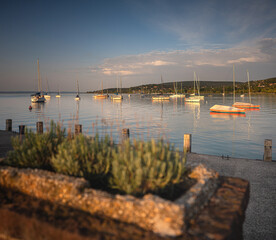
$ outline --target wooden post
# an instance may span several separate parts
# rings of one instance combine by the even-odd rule
[[[129,134],[129,129],[128,128],[124,128],[123,130],[122,128],[122,139],[125,140],[129,138],[130,132]]]
[[[42,134],[43,132],[43,122],[36,122],[36,126],[37,132],[38,134]]]
[[[265,139],[264,144],[264,161],[272,161],[272,139]]]
[[[75,124],[75,135],[79,135],[78,134],[82,133],[82,125],[80,124]]]
[[[25,129],[25,125],[19,125],[19,133],[20,135],[24,135]]]
[[[6,119],[6,131],[12,131],[12,119]]]
[[[184,153],[191,153],[191,145],[192,135],[190,134],[184,134],[184,138],[183,149]]]

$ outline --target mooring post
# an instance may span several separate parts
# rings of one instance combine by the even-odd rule
[[[190,134],[184,134],[184,137],[183,150],[185,153],[191,153],[191,145],[192,135]]]
[[[130,132],[129,134],[129,129],[128,128],[124,128],[123,130],[122,128],[122,136],[123,140],[125,140],[129,138]]]
[[[6,131],[12,131],[12,119],[6,119]]]
[[[25,131],[25,125],[19,125],[19,133],[20,135],[24,135]]]
[[[37,132],[38,134],[42,134],[43,132],[43,122],[39,121],[41,122],[36,122],[36,126]]]
[[[80,124],[75,124],[75,135],[79,135],[78,134],[82,133],[82,125]]]
[[[272,139],[265,139],[264,144],[264,161],[272,161]]]

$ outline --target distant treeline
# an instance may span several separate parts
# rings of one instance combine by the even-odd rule
[[[176,83],[172,82],[169,82],[157,84],[149,84],[119,89],[119,92],[126,93],[144,93],[148,94],[159,93],[174,93],[176,88],[177,93],[194,93],[194,81],[181,81]],[[233,93],[233,82],[225,81],[202,81],[199,83],[200,93],[223,93],[223,91],[226,93]],[[276,78],[271,78],[263,80],[250,81],[250,88],[251,92],[256,93],[276,93]],[[235,89],[237,93],[248,93],[248,82],[236,82],[236,89]],[[104,90],[105,93],[117,93],[117,88],[109,88]],[[99,93],[102,91],[100,90],[96,91],[88,91],[88,93]]]

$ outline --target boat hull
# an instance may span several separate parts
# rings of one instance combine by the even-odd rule
[[[94,98],[97,99],[107,99],[108,97],[108,95],[95,95]]]
[[[170,97],[168,96],[159,96],[155,97],[152,97],[152,100],[155,101],[159,101],[170,100]]]
[[[185,98],[185,95],[183,94],[173,94],[175,95],[171,95],[170,98]]]
[[[200,98],[192,97],[188,97],[190,98],[186,98],[185,101],[188,102],[198,102],[196,103],[200,102],[201,99]]]
[[[41,96],[42,97],[32,97],[31,100],[32,103],[42,103],[46,102],[46,99],[45,98]]]
[[[219,105],[214,105],[214,106],[210,108],[211,113],[212,112],[219,113],[229,113],[233,114],[231,113],[240,114],[245,114],[245,113],[244,109],[237,108],[229,106]]]
[[[234,103],[232,106],[237,108],[250,109],[259,109],[260,107],[260,105],[256,105],[249,103],[239,102]]]

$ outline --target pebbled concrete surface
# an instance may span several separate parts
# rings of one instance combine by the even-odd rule
[[[246,216],[244,224],[244,239],[247,240],[263,239],[270,240],[276,239],[276,161],[269,162],[265,162],[261,160],[230,158],[228,159],[217,156],[189,153],[187,156],[187,164],[196,165],[201,163],[217,171],[221,175],[242,178],[250,182],[250,195],[249,204],[246,211]]]

